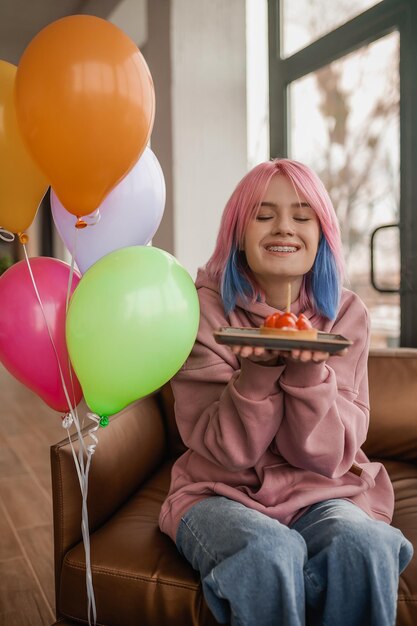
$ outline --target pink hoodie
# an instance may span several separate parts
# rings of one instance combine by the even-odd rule
[[[181,436],[188,449],[173,465],[170,490],[160,512],[160,528],[174,540],[181,516],[193,505],[204,498],[219,494],[242,503],[288,525],[313,503],[332,498],[346,498],[355,503],[373,518],[391,522],[394,501],[392,486],[385,468],[379,463],[369,461],[361,448],[366,438],[369,420],[367,365],[369,338],[368,314],[360,298],[351,291],[343,290],[337,319],[332,322],[319,317],[310,310],[303,311],[317,329],[347,337],[354,342],[345,356],[331,356],[324,364],[288,362],[284,365],[269,367],[236,357],[228,347],[215,343],[213,330],[226,325],[258,327],[274,310],[265,302],[237,306],[227,319],[217,287],[201,269],[196,280],[201,310],[200,328],[192,353],[172,382],[175,399],[175,414]],[[298,315],[301,311],[297,300],[291,308]]]

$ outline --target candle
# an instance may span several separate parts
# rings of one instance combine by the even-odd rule
[[[287,303],[286,312],[289,313],[291,308],[291,284],[289,281],[287,288]]]

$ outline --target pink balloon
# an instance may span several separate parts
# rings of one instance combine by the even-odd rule
[[[57,360],[44,318],[30,275],[27,262],[23,260],[10,267],[0,278],[0,360],[9,372],[30,389],[40,396],[51,408],[64,413],[69,410],[60,375]],[[82,397],[81,387],[72,369],[73,391],[69,371],[69,365],[65,334],[66,312],[66,301],[70,269],[69,265],[56,259],[44,257],[36,257],[29,260],[58,356],[69,397],[73,407],[79,403]],[[80,276],[74,272],[71,290],[71,294],[79,282]]]
[[[82,274],[95,262],[110,252],[122,248],[137,245],[146,245],[152,238],[159,226],[163,215],[165,204],[165,182],[161,167],[155,154],[147,147],[141,157],[132,169],[110,193],[99,207],[100,218],[98,222],[81,230],[74,229],[77,218],[65,209],[55,192],[51,188],[51,205],[54,222],[60,236],[68,250],[73,254],[78,267]]]

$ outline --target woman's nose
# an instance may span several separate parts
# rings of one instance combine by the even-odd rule
[[[273,233],[276,234],[288,235],[293,235],[295,231],[294,232],[294,227],[290,219],[286,216],[277,217],[274,221],[273,226]]]

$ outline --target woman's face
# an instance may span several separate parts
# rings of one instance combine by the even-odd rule
[[[261,288],[268,291],[268,286],[280,282],[291,282],[297,286],[301,286],[302,278],[312,267],[315,259],[320,237],[320,223],[314,211],[303,196],[297,195],[292,183],[286,176],[277,173],[270,181],[258,213],[248,224],[244,239],[244,249],[248,264]]]

